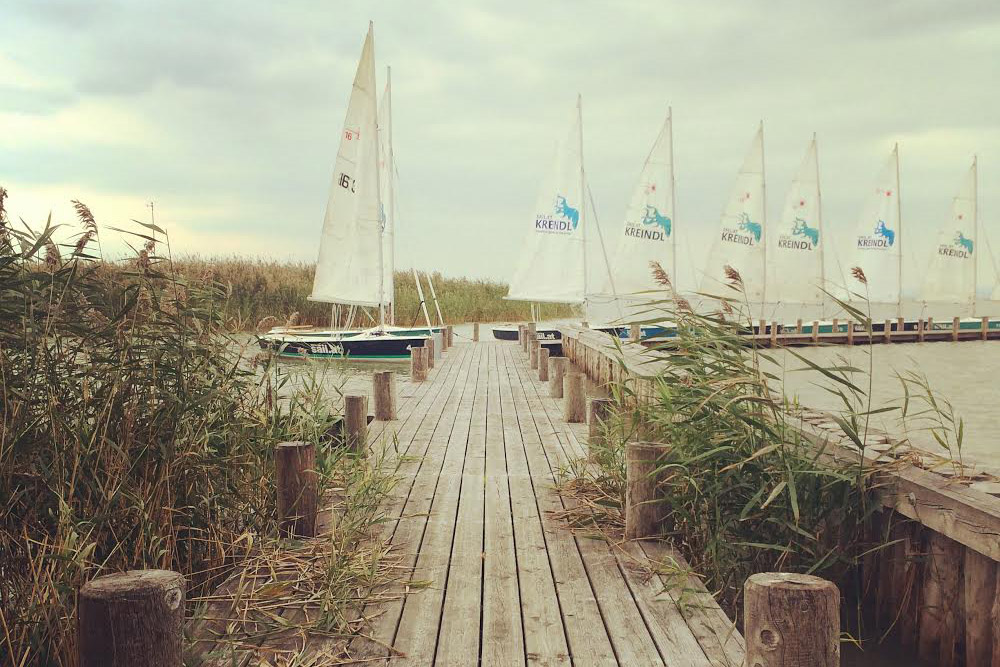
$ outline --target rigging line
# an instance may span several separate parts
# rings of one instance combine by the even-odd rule
[[[600,225],[592,192],[588,182],[586,185],[590,203],[593,214],[594,226],[597,231],[597,235],[599,240],[609,283],[611,288],[612,294],[618,307],[620,317],[624,322],[624,308],[622,303],[618,296],[609,262],[607,251]]]

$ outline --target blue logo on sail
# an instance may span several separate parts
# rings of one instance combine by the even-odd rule
[[[641,221],[644,226],[656,226],[661,227],[665,236],[670,236],[672,227],[671,219],[661,215],[657,208],[653,206],[647,205],[646,210]]]
[[[938,254],[946,256],[961,259],[967,259],[971,258],[974,248],[974,241],[965,237],[963,232],[960,231],[955,234],[951,244],[943,244],[939,245]]]
[[[554,211],[556,215],[560,216],[570,221],[574,230],[576,229],[579,223],[579,211],[576,209],[569,206],[565,197],[561,195],[557,195]]]
[[[572,207],[563,195],[557,193],[552,213],[541,213],[536,216],[535,225],[535,230],[539,232],[571,234],[577,229],[580,219],[580,213],[578,209]]]
[[[748,214],[742,213],[740,216],[739,228],[741,231],[748,232],[754,236],[755,241],[759,243],[762,235],[762,229],[760,223],[752,222]]]
[[[857,249],[886,249],[890,248],[894,245],[895,237],[895,232],[887,226],[884,220],[879,219],[873,231],[872,235],[859,235],[857,239]]]
[[[813,251],[819,244],[819,229],[815,227],[810,227],[804,218],[796,217],[794,220],[791,235],[787,234],[780,234],[778,238],[778,247],[782,249]]]
[[[747,213],[740,213],[735,227],[724,225],[722,229],[721,236],[721,241],[747,246],[753,246],[760,243],[762,235],[762,227],[760,223],[753,222]]]
[[[884,238],[886,242],[890,247],[894,244],[895,232],[886,226],[884,220],[879,220],[875,228],[874,233],[877,236]]]

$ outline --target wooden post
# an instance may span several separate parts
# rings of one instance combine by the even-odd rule
[[[537,323],[533,321],[527,324],[530,339],[533,340],[537,339]]]
[[[819,339],[819,321],[813,321],[812,325],[811,338],[813,343],[817,343]]]
[[[835,317],[832,321],[832,325],[831,329],[832,333],[838,334],[840,333],[839,328],[839,319]]]
[[[563,398],[563,381],[568,361],[566,357],[554,357],[549,359],[549,392],[551,397],[556,398]]]
[[[960,318],[956,316],[953,318],[952,327],[952,341],[958,342],[959,338],[960,322]]]
[[[766,329],[766,324],[765,320],[761,319],[758,326],[758,335],[765,336],[767,332]]]
[[[630,336],[629,338],[631,342],[639,342],[641,338],[641,328],[639,324],[630,324]]]
[[[383,421],[390,421],[396,419],[396,385],[394,372],[390,371],[373,372],[374,415],[376,420]]]
[[[625,513],[625,539],[642,539],[654,536],[660,532],[662,522],[665,516],[665,505],[657,502],[658,486],[663,476],[657,474],[658,460],[665,450],[663,445],[645,442],[627,442],[625,446],[626,486]]]
[[[797,320],[797,331],[798,335],[803,333],[803,321],[801,318]]]
[[[570,371],[563,376],[564,410],[565,421],[569,423],[584,423],[586,419],[585,386],[583,373],[576,371]]]
[[[853,346],[854,344],[854,322],[848,318],[847,325],[847,341],[848,345]]]
[[[884,338],[886,343],[890,343],[892,339],[891,336],[892,325],[891,320],[885,320],[884,329]]]
[[[518,325],[518,344],[523,345],[524,336],[525,334],[525,330],[524,325]]]
[[[183,643],[185,580],[180,573],[164,570],[133,570],[98,577],[82,585],[78,597],[78,664],[82,667],[132,667],[138,665],[149,667],[180,667],[183,663]]]
[[[981,339],[985,341],[988,339],[989,317],[984,316],[981,320]]]
[[[1000,567],[996,562],[970,548],[964,548],[964,569],[965,665],[1000,665],[994,658],[1000,656],[1000,618],[991,618],[991,614],[996,604],[1000,610],[1000,599],[997,595],[999,585],[998,574]]]
[[[316,535],[316,524],[319,500],[316,470],[315,445],[309,442],[295,441],[279,443],[275,449],[275,461],[279,530],[282,537],[312,537]]]
[[[537,358],[538,376],[539,381],[544,382],[548,381],[549,375],[549,349],[540,345]]]
[[[925,323],[923,319],[918,319],[917,324],[917,334],[918,342],[924,342],[925,338],[925,326],[924,328]]]
[[[424,348],[427,352],[426,363],[426,367],[428,374],[430,370],[434,368],[435,364],[435,348],[436,344],[434,335],[425,340]]]
[[[450,349],[454,344],[454,326],[449,324],[446,328],[447,336],[446,334],[447,340],[447,348]]]
[[[473,342],[479,342],[480,330],[480,323],[476,321],[473,325]]]
[[[535,340],[531,342],[529,350],[529,364],[531,369],[538,369],[538,353],[540,348],[540,344],[538,340]]]
[[[345,443],[348,449],[361,454],[367,446],[367,418],[368,412],[367,397],[362,395],[346,395],[344,409],[344,425]]]
[[[422,382],[427,380],[427,357],[428,347],[411,348],[411,380],[414,382]]]
[[[590,444],[604,444],[603,430],[602,426],[604,421],[608,419],[612,412],[614,404],[612,399],[608,398],[593,398],[590,402],[588,432]]]
[[[918,654],[942,667],[950,667],[957,664],[956,646],[964,630],[957,625],[960,612],[958,601],[963,559],[962,546],[940,533],[929,531],[919,618]]]
[[[770,335],[771,347],[777,347],[778,341],[778,327],[776,321],[772,321]]]
[[[589,322],[587,321],[582,321],[581,323],[581,327],[587,329],[589,328]]]
[[[833,583],[815,576],[790,573],[761,573],[750,576],[744,585],[744,623],[746,647],[746,665],[758,667],[840,667],[840,593]]]

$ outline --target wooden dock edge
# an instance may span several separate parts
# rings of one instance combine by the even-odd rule
[[[943,666],[1000,665],[1000,497],[972,489],[950,477],[903,462],[878,480],[878,500],[883,508],[878,519],[880,530],[893,544],[866,560],[864,579],[875,592],[877,627]],[[629,400],[644,401],[653,395],[657,371],[665,362],[652,356],[638,343],[621,341],[605,333],[574,326],[560,326],[563,354],[597,385],[627,385]],[[859,453],[832,441],[834,455],[857,458]],[[950,329],[919,332],[926,341],[939,334],[953,336]],[[817,430],[814,437],[828,439],[828,435]]]

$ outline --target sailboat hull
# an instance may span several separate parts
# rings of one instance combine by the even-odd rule
[[[508,341],[514,341],[518,340],[518,328],[515,326],[502,326],[493,328],[494,339]],[[538,329],[536,333],[538,340],[559,340],[561,337],[561,332],[556,329]]]
[[[271,351],[283,358],[341,358],[353,360],[391,361],[395,360],[404,361],[409,360],[411,348],[423,347],[427,339],[423,336],[382,335],[376,336],[358,334],[337,338],[330,336],[264,336],[259,339],[260,347],[264,350]]]

